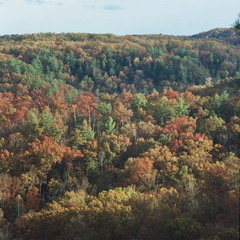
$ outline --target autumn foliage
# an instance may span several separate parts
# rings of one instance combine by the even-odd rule
[[[233,30],[224,30],[225,36],[219,29],[221,38],[178,37],[154,35],[144,36],[124,36],[84,34],[42,34],[7,36],[0,36],[0,239],[4,234],[5,239],[87,239],[134,239],[138,240],[149,239],[191,239],[212,240],[238,239],[239,181],[240,134],[239,61],[239,48]]]

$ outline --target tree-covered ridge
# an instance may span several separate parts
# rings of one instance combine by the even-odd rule
[[[218,41],[227,42],[228,42],[234,45],[239,45],[240,43],[239,34],[239,30],[235,30],[227,28],[219,28],[208,31],[191,36],[194,38],[204,39],[214,39]]]
[[[238,47],[221,41],[202,39],[193,40],[168,36],[124,36],[84,34],[39,34],[18,36],[2,37],[0,50],[0,236],[16,239],[147,239],[200,239],[204,240],[219,239],[238,239],[239,182],[240,86],[239,74],[236,69],[239,63],[239,54]],[[181,65],[186,70],[184,79],[177,68]],[[225,75],[221,75],[222,69],[227,64]],[[210,62],[211,53],[215,59]]]
[[[201,39],[156,35],[128,36],[116,36],[109,34],[104,35],[88,34],[52,34],[21,35],[2,37],[0,41],[1,77],[5,83],[11,83],[11,81],[15,81],[14,76],[18,77],[18,81],[31,86],[31,88],[36,88],[45,84],[50,85],[54,82],[66,83],[77,89],[85,91],[119,93],[125,91],[151,93],[154,89],[161,90],[165,87],[171,87],[175,89],[181,86],[185,86],[189,84],[204,84],[207,78],[216,81],[226,77],[235,77],[240,70],[239,49],[239,45],[233,45],[229,42],[215,39]]]

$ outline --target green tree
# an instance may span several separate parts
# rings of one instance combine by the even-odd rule
[[[179,95],[181,96],[178,98],[176,110],[176,115],[179,116],[184,115],[188,115],[189,113],[187,104],[185,102],[183,95]]]
[[[95,83],[94,82],[91,78],[91,77],[88,76],[84,76],[84,77],[79,84],[80,89],[83,91],[93,91]]]
[[[104,124],[104,129],[107,134],[112,134],[116,131],[115,126],[116,128],[116,125],[112,117],[109,117]]]
[[[154,106],[153,107],[153,111],[154,111],[153,115],[157,122],[158,123],[161,125],[162,125],[167,121],[171,120],[172,119],[176,116],[176,110],[171,103],[167,98],[167,97],[164,96],[160,98],[158,103]]]
[[[131,102],[131,108],[133,111],[134,115],[134,119],[138,120],[142,118],[144,115],[145,109],[147,105],[147,101],[144,94],[140,93],[136,93],[138,94],[135,94]]]
[[[105,119],[111,114],[112,108],[111,103],[106,103],[108,102],[101,101],[98,105],[98,110],[100,114],[101,114],[104,119]]]
[[[85,145],[85,144],[87,141],[85,137],[81,134],[81,130],[77,128],[78,129],[75,129],[73,133],[71,138],[70,139],[70,146],[74,149],[79,149],[81,146]]]
[[[52,137],[56,140],[59,140],[63,134],[66,130],[66,126],[62,126],[57,124],[56,119],[54,119],[53,115],[48,107],[46,107],[42,112],[40,116],[39,126],[40,136],[45,135],[51,136]],[[59,124],[61,122],[60,120]]]
[[[88,124],[86,119],[84,119],[80,128],[80,132],[83,137],[86,141],[92,141],[94,139],[95,133],[92,129],[90,125]]]
[[[240,14],[239,12],[238,17],[233,24],[233,26],[236,30],[240,30]]]
[[[29,134],[28,135],[28,136],[37,137],[40,135],[40,131],[41,131],[39,127],[39,121],[40,121],[36,113],[35,112],[37,111],[32,110],[27,118],[25,123],[25,127],[24,131]]]
[[[64,63],[65,61],[68,67],[68,71],[70,75],[74,74],[76,70],[75,67],[76,69],[76,65],[77,59],[76,59],[73,51],[69,52],[71,53],[66,54],[66,55],[64,59]]]
[[[43,66],[39,57],[38,55],[34,60],[33,58],[32,64],[33,68],[34,68],[36,76],[38,74],[42,74],[43,72]]]

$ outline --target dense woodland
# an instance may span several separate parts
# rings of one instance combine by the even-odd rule
[[[60,240],[121,240],[125,239],[134,240],[238,240],[239,196],[240,121],[240,34],[234,29],[216,29],[211,31],[188,37],[181,37],[158,35],[137,35],[125,36],[85,34],[43,34],[0,36],[0,239],[37,240],[51,239]]]

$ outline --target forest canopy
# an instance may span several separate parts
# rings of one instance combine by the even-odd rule
[[[44,33],[24,35],[5,35],[0,38],[0,237],[20,240],[31,239],[110,239],[130,239],[141,240],[154,239],[173,240],[190,239],[213,240],[238,239],[240,130],[240,39],[237,31],[232,29],[215,29],[210,31],[189,37],[181,37],[161,35],[139,35],[117,36],[110,34],[94,34],[72,33],[60,34]]]

